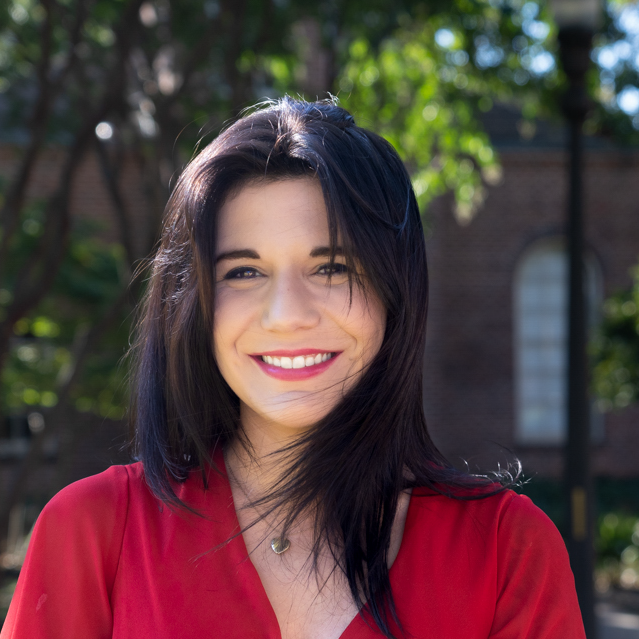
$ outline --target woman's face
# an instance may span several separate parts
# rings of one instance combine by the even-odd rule
[[[320,185],[315,179],[305,177],[247,186],[223,205],[219,214],[216,254],[216,289],[214,327],[214,349],[220,372],[240,400],[242,422],[245,428],[249,425],[274,429],[283,437],[298,434],[328,413],[358,379],[364,367],[371,362],[381,346],[385,327],[385,310],[372,291],[366,295],[354,282],[351,301],[345,261],[338,251],[333,264],[329,263],[329,235],[326,209]]]

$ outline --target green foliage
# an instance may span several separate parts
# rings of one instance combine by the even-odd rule
[[[478,167],[490,181],[499,180],[500,172],[490,142],[474,116],[472,105],[463,99],[459,87],[467,88],[469,95],[476,87],[473,77],[444,63],[444,53],[433,46],[433,26],[425,25],[419,32],[403,31],[382,43],[378,53],[372,51],[365,40],[359,38],[351,45],[350,58],[339,81],[342,104],[358,116],[359,122],[383,135],[399,150],[411,171],[416,194],[422,208],[435,197],[449,190],[455,191],[457,218],[467,222],[484,200],[484,191]]]
[[[74,364],[75,350],[87,336],[89,331],[118,296],[127,279],[121,245],[98,239],[97,224],[78,220],[71,233],[68,251],[51,291],[35,309],[15,323],[11,350],[2,377],[0,400],[10,413],[20,414],[38,407],[49,408],[57,404],[59,391]],[[124,384],[125,370],[119,363],[127,343],[129,324],[124,316],[107,333],[87,360],[80,380],[73,387],[70,399],[78,409],[114,418],[122,417],[126,403]],[[36,238],[42,232],[41,207],[36,201],[23,212],[20,231],[12,239],[8,264],[18,266],[28,258]],[[0,287],[0,313],[11,300],[16,271],[9,269]]]
[[[635,62],[639,53],[639,3],[625,0],[614,0],[608,2],[605,24],[595,37],[592,57],[597,64],[596,73],[591,74],[590,84],[592,93],[596,100],[596,106],[587,125],[591,132],[598,132],[612,136],[620,145],[639,145],[639,68]]]
[[[597,556],[597,583],[599,588],[603,590],[612,585],[626,589],[634,589],[639,590],[639,517],[617,512],[609,512],[598,519]]]
[[[633,270],[634,286],[630,291],[616,294],[605,301],[603,308],[603,319],[598,329],[597,334],[590,346],[593,359],[593,388],[602,410],[620,409],[639,399],[639,266]]]
[[[599,560],[603,561],[608,558],[612,558],[620,560],[624,552],[628,547],[633,546],[639,551],[639,517],[621,513],[609,512],[598,518],[598,528],[597,551]]]
[[[541,113],[549,114],[557,101],[555,94],[559,76],[551,48],[553,29],[545,9],[536,3],[513,0],[498,2],[457,0],[448,3],[432,2],[413,5],[409,13],[397,11],[394,22],[372,10],[350,24],[348,32],[338,47],[339,71],[335,87],[342,104],[354,113],[358,122],[382,134],[399,150],[411,172],[419,202],[423,209],[435,197],[451,190],[455,195],[457,220],[464,223],[469,221],[485,199],[485,184],[495,184],[501,180],[501,170],[496,155],[480,122],[481,113],[490,110],[494,101],[515,102],[532,127],[532,119]],[[273,75],[275,85],[282,93],[295,75],[295,57],[263,58],[262,63]],[[368,26],[385,24],[385,31]]]

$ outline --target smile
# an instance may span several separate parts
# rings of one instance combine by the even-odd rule
[[[266,375],[281,381],[299,382],[319,375],[331,367],[342,351],[334,352],[319,352],[308,349],[301,349],[296,352],[276,351],[266,354],[260,354],[250,355],[253,360]]]
[[[320,353],[313,355],[308,355],[292,357],[280,357],[265,355],[261,356],[262,361],[268,364],[285,369],[299,369],[318,365],[332,358],[336,354],[332,353]]]

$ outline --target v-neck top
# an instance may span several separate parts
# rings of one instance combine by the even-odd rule
[[[168,509],[148,490],[141,463],[115,467],[66,487],[47,504],[34,528],[25,561],[0,639],[281,639],[279,624],[258,575],[250,559],[240,531],[227,475],[211,472],[209,488],[205,491],[198,472],[178,486],[178,496],[205,516]],[[390,570],[390,582],[403,632],[393,625],[394,635],[428,639],[586,639],[564,542],[553,524],[529,499],[508,490],[495,496],[469,501],[452,499],[425,489],[415,489],[411,496],[400,550]],[[359,614],[345,630],[340,639],[368,639],[382,636],[366,614]]]

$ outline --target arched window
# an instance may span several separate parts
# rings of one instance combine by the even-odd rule
[[[567,289],[567,257],[563,242],[557,238],[538,241],[525,252],[515,273],[514,288],[514,330],[516,441],[522,444],[555,445],[562,444],[566,439],[567,313],[568,296]],[[586,274],[589,309],[589,326],[595,324],[602,299],[601,273],[595,258],[590,255],[586,261]],[[594,438],[599,439],[603,433],[602,417],[592,409],[592,430]]]

